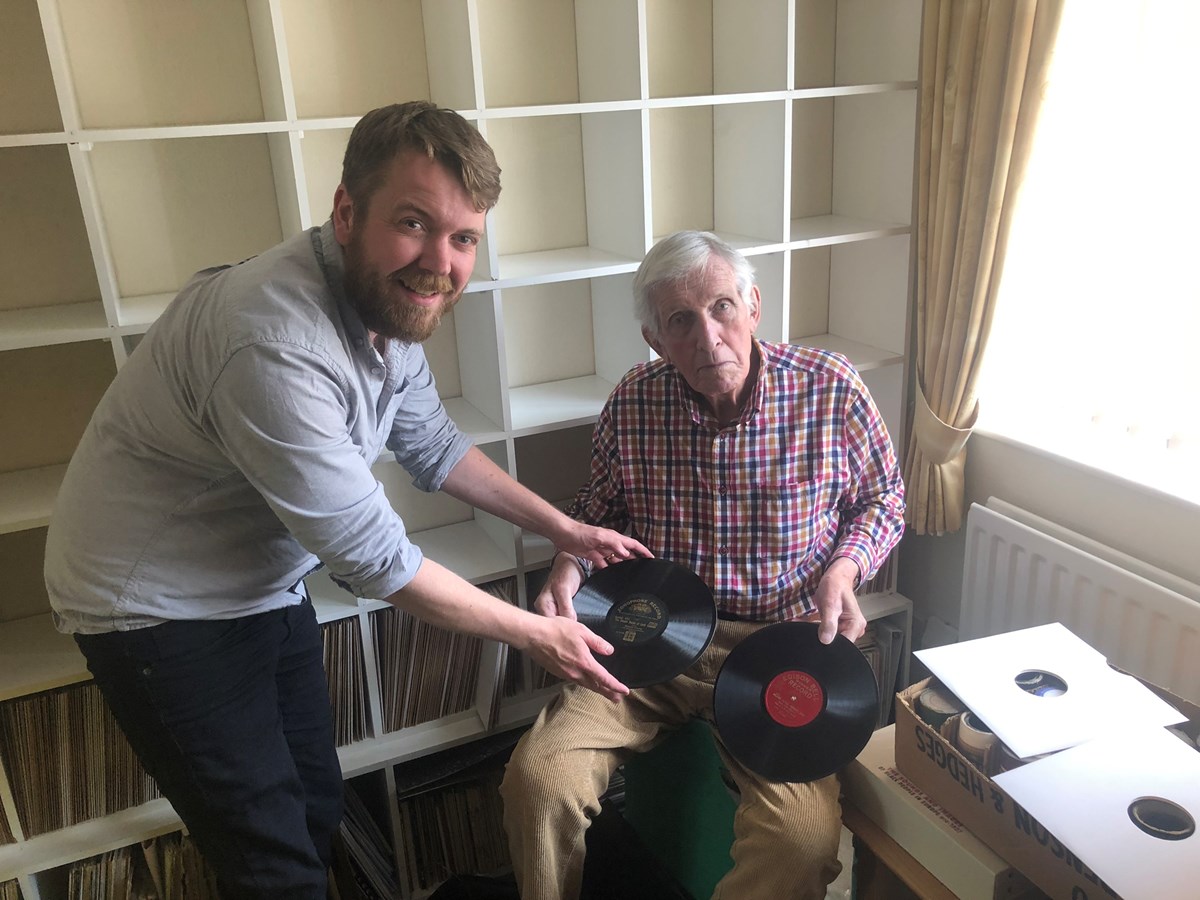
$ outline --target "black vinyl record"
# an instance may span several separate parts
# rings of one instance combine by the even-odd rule
[[[747,768],[775,782],[809,782],[836,772],[861,752],[874,730],[878,714],[878,689],[871,665],[852,641],[840,634],[828,645],[819,642],[817,622],[782,622],[760,629],[739,643],[726,658],[715,684],[714,713],[719,736],[730,753]]]
[[[595,657],[604,668],[630,688],[644,687],[669,680],[682,672],[698,659],[708,645],[715,630],[717,618],[715,600],[709,587],[689,568],[666,560],[650,558],[634,558],[619,562],[597,571],[585,581],[574,597],[574,605],[579,621],[614,645],[614,654]]]

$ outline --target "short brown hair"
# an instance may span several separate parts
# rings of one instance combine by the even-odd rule
[[[500,170],[492,150],[480,133],[458,113],[426,101],[411,101],[378,108],[365,114],[353,128],[344,156],[341,180],[354,205],[365,204],[384,181],[386,168],[398,154],[416,149],[442,164],[456,174],[480,212],[490,209],[498,202],[500,190]]]

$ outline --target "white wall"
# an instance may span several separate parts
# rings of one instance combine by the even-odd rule
[[[997,436],[977,433],[969,440],[966,473],[967,502],[985,502],[989,496],[998,497],[1188,580],[1200,583],[1200,507]],[[899,590],[914,603],[914,642],[919,646],[925,622],[932,615],[957,628],[965,541],[963,532],[937,537],[906,534],[900,547]]]

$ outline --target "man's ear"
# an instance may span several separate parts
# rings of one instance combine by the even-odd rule
[[[335,231],[335,236],[338,243],[344,246],[348,243],[353,229],[354,219],[354,205],[347,190],[343,184],[339,184],[334,197],[332,219]]]
[[[755,283],[750,289],[747,296],[751,303],[750,314],[753,325],[752,331],[756,330],[761,318],[761,295],[758,287]]]
[[[661,357],[665,357],[660,342],[652,334],[648,328],[642,327],[641,332],[644,339],[649,346]]]

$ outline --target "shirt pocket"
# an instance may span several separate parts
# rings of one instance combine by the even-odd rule
[[[760,485],[749,493],[752,508],[748,513],[753,524],[749,531],[752,535],[751,553],[760,566],[765,566],[772,574],[772,580],[789,572],[795,572],[828,542],[830,531],[836,529],[836,508],[832,494],[833,479],[824,473],[818,477],[782,484]]]

